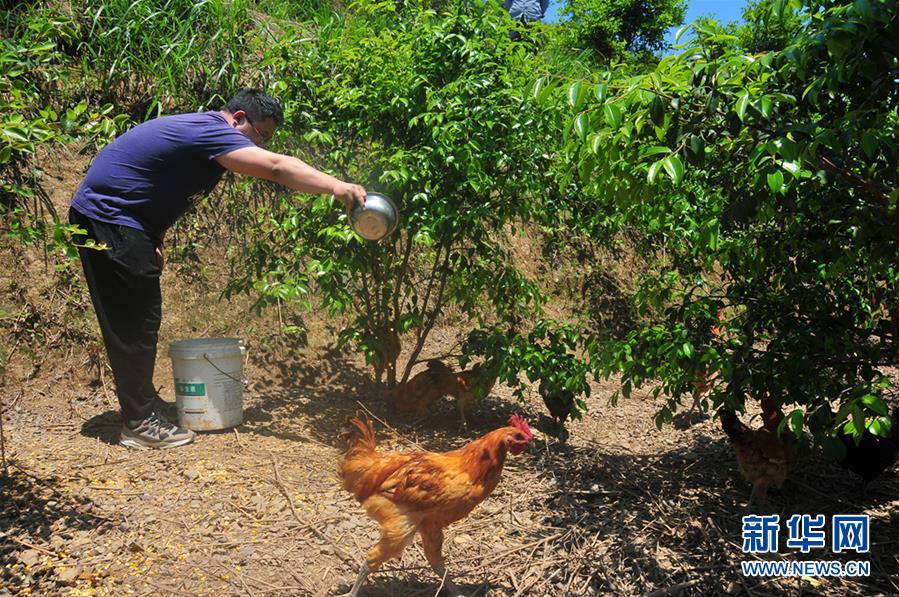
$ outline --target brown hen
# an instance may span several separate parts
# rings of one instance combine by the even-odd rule
[[[755,503],[761,506],[766,501],[768,487],[778,488],[782,486],[787,474],[796,463],[796,451],[795,440],[788,435],[778,436],[777,429],[784,415],[771,398],[767,397],[761,400],[763,426],[758,429],[753,429],[742,423],[733,411],[725,410],[720,411],[722,429],[728,436],[734,449],[737,462],[741,473],[752,486],[748,507]]]
[[[451,386],[448,393],[456,399],[463,427],[467,427],[466,414],[483,399],[490,394],[497,380],[497,375],[495,371],[481,364],[476,364],[469,370],[455,374],[455,384]]]
[[[421,416],[426,415],[437,401],[455,391],[459,383],[455,375],[450,368],[440,361],[436,360],[430,360],[426,369],[420,372],[403,384],[398,385],[386,392],[386,400],[397,412],[412,413]]]

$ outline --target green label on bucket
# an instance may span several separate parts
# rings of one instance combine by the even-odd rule
[[[186,396],[205,396],[206,394],[205,383],[199,382],[175,382],[175,390],[177,395]]]

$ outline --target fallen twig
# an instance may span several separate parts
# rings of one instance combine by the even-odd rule
[[[98,467],[109,466],[126,462],[130,460],[129,458],[116,459],[118,460],[108,461],[92,464],[80,464],[76,465],[78,469],[96,468]]]
[[[14,409],[18,402],[23,396],[24,394],[24,390],[20,390],[16,397],[8,407],[9,411],[10,410]]]
[[[507,549],[486,560],[474,570],[486,567],[498,560],[509,555],[520,552],[538,545],[552,541],[561,538],[566,535],[570,534],[570,532],[558,533],[544,538],[518,547]],[[454,563],[461,563],[481,559],[481,555],[477,555],[458,560]]]
[[[293,501],[292,497],[281,479],[275,455],[270,451],[269,453],[272,459],[276,484],[284,496],[287,500],[289,507],[296,521],[300,524],[302,529],[309,529],[321,540],[329,543],[340,557],[354,564],[357,563],[354,558],[325,535],[316,527],[318,521],[310,523],[302,518],[299,514]]]
[[[152,587],[164,595],[169,594],[175,594],[179,595],[190,596],[191,593],[171,588],[158,585],[146,579],[142,579],[147,585]]]
[[[53,551],[30,543],[26,541],[15,538],[16,537],[7,537],[7,538],[23,546],[56,557],[60,555]]]

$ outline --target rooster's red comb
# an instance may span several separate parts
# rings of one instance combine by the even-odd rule
[[[520,430],[530,439],[533,437],[532,433],[526,420],[516,413],[511,415],[508,421],[509,425],[517,428]]]

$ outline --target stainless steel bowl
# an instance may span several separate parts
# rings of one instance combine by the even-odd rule
[[[365,210],[358,206],[351,211],[350,218],[351,225],[358,235],[366,239],[375,241],[380,240],[390,234],[397,227],[399,220],[399,210],[396,204],[387,196],[373,192],[367,194],[365,200]]]

